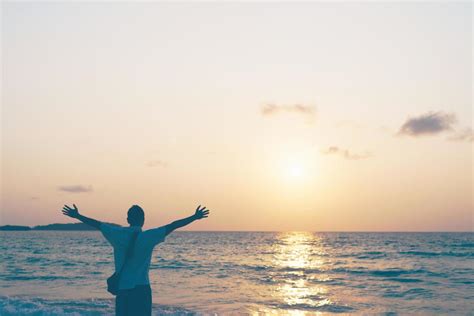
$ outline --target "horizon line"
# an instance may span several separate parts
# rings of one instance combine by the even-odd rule
[[[285,232],[299,232],[322,233],[474,233],[474,229],[470,231],[463,231],[441,230],[199,230],[185,229],[183,230],[179,229],[175,231],[186,232],[258,232],[278,233]],[[73,224],[77,224],[88,225],[84,223],[78,222],[70,223],[53,223],[49,224],[29,225],[22,225],[8,224],[0,225],[0,227],[9,226],[13,226],[28,227],[32,229],[39,226],[62,225]],[[162,226],[158,226],[154,227],[148,228],[144,230],[156,228]],[[123,227],[130,227],[117,224],[113,224]],[[96,230],[100,231],[100,229],[91,229],[90,231]],[[73,231],[82,231],[80,230],[70,230]],[[57,231],[62,231],[60,230],[54,230]]]

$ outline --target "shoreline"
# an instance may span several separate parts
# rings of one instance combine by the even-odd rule
[[[0,315],[8,316],[25,315],[92,315],[115,315],[115,298],[96,298],[75,300],[61,299],[48,299],[40,297],[24,296],[18,296],[0,295]],[[182,307],[153,303],[152,315],[199,315],[198,313]]]

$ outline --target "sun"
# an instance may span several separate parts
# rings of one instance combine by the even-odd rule
[[[296,188],[297,186],[309,184],[316,176],[316,168],[318,164],[318,160],[312,152],[292,149],[291,148],[274,153],[273,152],[272,159],[268,165],[268,172],[275,176],[288,185],[292,185]]]
[[[298,178],[302,176],[304,172],[303,166],[301,164],[293,163],[288,166],[288,170],[287,171],[290,176],[296,178]]]

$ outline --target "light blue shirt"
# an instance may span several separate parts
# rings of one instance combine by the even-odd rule
[[[146,285],[150,284],[148,276],[152,253],[155,246],[165,240],[166,234],[166,229],[164,226],[144,231],[139,227],[123,227],[102,223],[100,227],[101,232],[114,249],[115,270],[118,272],[124,263],[125,255],[134,232],[139,231],[135,244],[133,255],[127,260],[126,264],[121,273],[119,285],[119,289],[131,289],[138,285]]]

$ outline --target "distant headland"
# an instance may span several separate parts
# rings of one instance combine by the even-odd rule
[[[64,231],[85,231],[96,230],[96,229],[83,223],[67,223],[63,224],[59,223],[53,223],[55,224],[41,225],[30,227],[31,226],[8,225],[0,226],[0,231],[28,231],[32,230],[39,231],[45,230]]]

